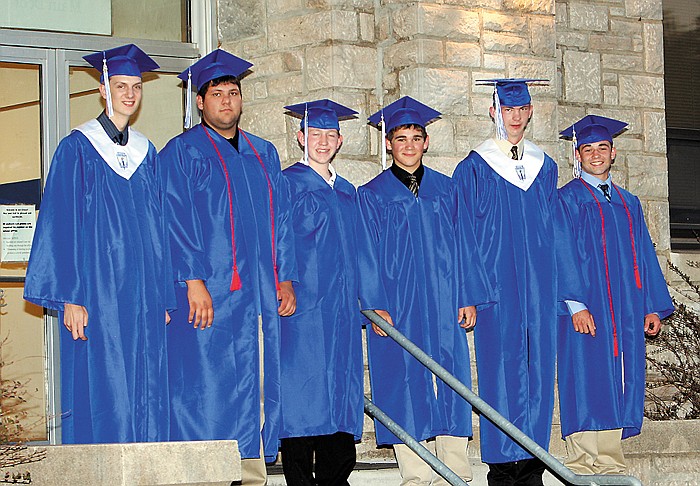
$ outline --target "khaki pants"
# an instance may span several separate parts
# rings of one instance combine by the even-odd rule
[[[430,485],[437,486],[446,486],[450,484],[437,473],[405,444],[396,444],[394,450],[402,479],[401,486],[426,486]],[[472,477],[471,467],[467,453],[468,443],[468,438],[448,436],[438,436],[435,440],[430,442],[422,441],[421,444],[425,446],[453,471],[465,481],[470,481]]]
[[[267,483],[267,475],[264,452],[264,447],[261,435],[260,444],[260,458],[246,459],[241,460],[241,477],[243,486],[265,486]],[[258,332],[260,383],[260,423],[261,431],[265,420],[264,409],[264,341],[262,325],[262,317],[258,316]]]
[[[567,457],[564,464],[571,470],[578,474],[626,474],[627,467],[621,446],[622,440],[622,429],[612,429],[614,430],[591,431],[585,431],[573,433],[565,438]]]

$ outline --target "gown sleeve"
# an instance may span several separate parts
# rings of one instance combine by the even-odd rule
[[[50,309],[63,310],[64,303],[86,306],[86,291],[82,273],[84,203],[86,190],[84,153],[78,140],[79,134],[75,134],[61,141],[53,157],[41,205],[26,275],[24,297],[28,301]]]
[[[389,303],[386,290],[380,275],[380,242],[381,222],[377,210],[377,201],[370,191],[361,187],[358,191],[358,200],[359,214],[357,231],[358,245],[358,264],[360,304],[362,310],[388,310]]]

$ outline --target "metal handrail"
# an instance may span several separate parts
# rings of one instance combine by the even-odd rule
[[[642,486],[641,481],[634,476],[614,475],[578,475],[574,473],[510,422],[497,411],[467,387],[375,312],[371,310],[366,310],[361,312],[402,347],[468,402],[477,410],[532,455],[538,458],[552,471],[570,484],[592,486],[604,485],[633,486]]]
[[[463,480],[446,465],[441,461],[407,432],[366,397],[364,397],[364,410],[371,416],[375,418],[388,429],[422,459],[434,470],[449,482],[452,486],[468,486],[468,484]]]

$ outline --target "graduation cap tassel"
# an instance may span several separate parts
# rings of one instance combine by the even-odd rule
[[[508,139],[507,134],[502,116],[500,98],[498,94],[497,86],[498,85],[494,84],[494,100],[496,116],[495,117],[496,130],[498,139],[504,140]]]
[[[191,73],[191,69],[188,69],[188,75],[186,92],[185,107],[185,113],[184,128],[187,129],[191,128],[192,124],[192,110],[191,101],[192,95],[191,91],[192,87]]]
[[[305,107],[304,118],[304,160],[307,165],[308,165],[309,161],[308,156],[308,103]]]
[[[572,172],[573,178],[580,178],[581,174],[581,166],[580,162],[576,156],[576,151],[577,141],[576,132],[575,128],[572,128],[573,138],[572,136],[573,144],[572,150],[573,162],[573,170]]]
[[[106,103],[106,108],[107,116],[111,118],[114,114],[112,101],[111,96],[111,91],[110,86],[108,69],[107,64],[106,55],[103,51],[103,67],[102,72],[105,89]]]
[[[384,116],[382,109],[381,118],[381,135],[380,148],[382,155],[382,170],[386,170],[387,166],[386,159],[386,148],[385,144],[386,134]]]

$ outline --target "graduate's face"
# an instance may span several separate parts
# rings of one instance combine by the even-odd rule
[[[311,127],[308,130],[308,155],[310,165],[316,164],[325,166],[330,163],[341,146],[344,139],[336,129],[323,129]],[[299,131],[297,135],[299,143],[304,146],[304,131]]]
[[[391,151],[395,163],[401,168],[411,173],[415,171],[420,165],[424,152],[428,149],[429,143],[429,137],[423,135],[423,132],[418,128],[409,127],[396,129],[391,140],[385,140],[387,150]]]
[[[242,97],[240,87],[234,83],[222,83],[216,86],[210,86],[207,91],[204,97],[197,95],[197,105],[206,123],[222,135],[230,139],[235,134],[242,110]]]
[[[513,144],[517,144],[522,139],[533,112],[533,108],[531,104],[513,107],[507,106],[502,106],[501,111],[508,140]],[[495,108],[491,106],[490,111],[491,117],[495,118]]]
[[[113,107],[115,124],[119,127],[123,123],[124,127],[134,113],[138,110],[142,96],[142,79],[137,76],[116,75],[109,77],[111,96]],[[103,98],[106,99],[106,90],[104,85],[100,85],[100,92]]]
[[[606,140],[582,145],[576,150],[576,157],[581,163],[582,170],[587,173],[601,180],[607,180],[616,155],[616,151],[609,141]]]

